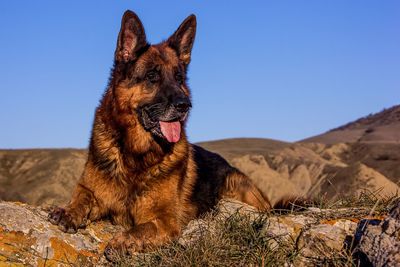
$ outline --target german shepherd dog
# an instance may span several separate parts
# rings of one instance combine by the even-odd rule
[[[247,176],[228,164],[223,158],[198,146],[188,143],[185,133],[185,124],[192,105],[186,77],[196,30],[196,17],[192,15],[185,19],[172,36],[159,44],[151,45],[147,42],[143,25],[135,13],[129,10],[124,13],[118,37],[114,63],[109,84],[96,111],[89,148],[88,157],[83,173],[74,190],[70,203],[64,208],[56,208],[49,213],[49,220],[63,231],[69,233],[74,233],[91,222],[103,218],[110,218],[113,222],[124,226],[127,230],[114,237],[105,249],[105,257],[114,262],[118,254],[138,252],[163,244],[179,236],[183,228],[191,220],[210,210],[222,198],[232,198],[249,204],[261,211],[269,211],[271,206],[268,200]]]

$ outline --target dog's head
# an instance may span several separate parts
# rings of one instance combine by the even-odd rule
[[[196,17],[192,15],[185,19],[173,35],[160,44],[151,45],[147,42],[143,25],[136,14],[128,10],[123,16],[115,54],[115,62],[112,80],[112,86],[118,114],[123,119],[125,124],[138,123],[155,137],[173,144],[180,140],[185,122],[191,107],[190,93],[186,81],[186,75],[196,31]]]

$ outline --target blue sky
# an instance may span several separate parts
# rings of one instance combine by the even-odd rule
[[[189,74],[194,104],[188,126],[188,136],[192,142],[233,137],[260,137],[294,141],[314,135],[360,117],[400,103],[400,1],[339,0],[333,1],[308,0],[300,1],[215,1],[210,0],[160,1],[15,1],[0,1],[0,93],[0,148],[61,147],[87,147],[95,108],[106,86],[112,62],[121,16],[126,9],[134,10],[144,23],[149,42],[155,43],[167,38],[190,13],[197,14],[198,28]]]

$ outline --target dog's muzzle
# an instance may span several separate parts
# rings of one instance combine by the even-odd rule
[[[184,123],[191,107],[192,106],[190,100],[186,98],[178,98],[172,103],[157,103],[146,105],[139,109],[139,113],[140,121],[143,126],[145,130],[150,132],[157,137],[162,138],[166,140],[170,143],[175,143],[179,141],[181,137],[183,123]]]

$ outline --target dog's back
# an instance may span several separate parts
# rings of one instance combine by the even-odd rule
[[[249,178],[237,169],[233,167],[223,158],[219,155],[196,145],[192,145],[194,153],[194,158],[197,168],[197,178],[193,193],[193,199],[195,204],[198,208],[199,214],[204,213],[214,206],[222,198],[232,198],[246,203],[255,207],[261,211],[268,211],[271,207],[267,197],[263,195],[261,191],[255,186]]]

